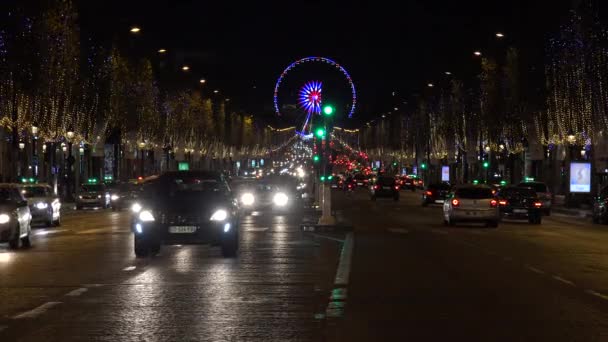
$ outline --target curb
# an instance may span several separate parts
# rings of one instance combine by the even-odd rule
[[[592,212],[590,211],[573,209],[559,208],[554,208],[556,207],[552,208],[551,209],[552,212],[573,217],[588,218],[592,218]]]
[[[348,295],[348,289],[354,245],[354,236],[352,232],[348,232],[343,243],[339,261],[334,281],[334,285],[329,298],[329,302],[325,311],[325,335],[326,339],[333,340],[332,338],[337,336],[339,326],[345,316],[345,311]]]

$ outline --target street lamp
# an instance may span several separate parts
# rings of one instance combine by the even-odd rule
[[[449,75],[448,76],[452,74],[450,71],[445,71],[445,75]]]
[[[200,78],[199,83],[204,84],[206,83],[206,81],[203,77],[203,79],[201,79]]]
[[[215,94],[219,93],[219,89],[218,91],[217,89],[213,91]]]
[[[427,86],[431,88],[435,86],[434,85],[433,83],[428,83]]]
[[[186,72],[190,70],[190,67],[187,65],[183,65],[181,69]]]
[[[479,57],[480,56],[483,54],[479,51],[474,51],[474,55]]]
[[[141,30],[142,29],[136,26],[134,26],[130,28],[130,32],[136,34],[138,34]]]
[[[37,152],[36,145],[37,137],[39,130],[38,124],[35,121],[32,125],[31,129],[32,133],[32,162],[34,178],[38,176],[38,167]]]
[[[496,35],[497,38],[504,38],[504,34],[500,32],[497,32]]]
[[[138,176],[144,176],[145,167],[144,166],[144,153],[145,153],[144,149],[146,145],[143,141],[139,143],[140,151],[140,175]]]
[[[18,146],[20,150],[23,150],[25,147],[25,143],[23,142],[19,142]]]
[[[162,48],[158,50],[158,53],[163,54],[167,52],[167,50],[163,48]]]
[[[568,142],[572,144],[575,142],[576,138],[575,134],[571,131],[569,131],[567,137]]]

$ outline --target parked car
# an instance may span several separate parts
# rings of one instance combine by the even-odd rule
[[[33,223],[41,223],[47,226],[60,226],[61,204],[59,197],[55,195],[51,186],[45,183],[37,183],[35,184],[23,184],[19,185],[22,194],[28,202]]]
[[[600,192],[595,201],[593,206],[592,217],[593,223],[608,224],[608,186],[605,186]]]
[[[464,185],[453,190],[449,197],[445,202],[443,206],[443,212],[444,224],[449,225],[454,225],[461,222],[477,222],[484,223],[489,227],[498,227],[498,223],[500,218],[498,202],[493,196],[491,188],[483,185]]]
[[[496,196],[499,204],[499,209],[502,217],[513,219],[524,219],[533,224],[541,224],[542,220],[542,202],[537,195],[531,188],[517,187],[506,187],[498,192]]]
[[[31,242],[30,238],[31,232],[31,215],[27,200],[23,196],[17,184],[0,184],[0,242],[8,242],[10,248],[14,249],[19,248],[20,245],[27,248],[31,246]]]
[[[549,190],[547,185],[543,182],[531,181],[529,182],[522,182],[517,185],[519,187],[525,187],[530,188],[535,191],[542,203],[542,211],[545,215],[549,216],[551,211],[552,203],[552,194]]]
[[[443,204],[450,193],[451,187],[450,183],[435,183],[429,185],[423,193],[422,198],[422,205],[427,206],[430,204]]]
[[[394,177],[386,176],[379,176],[370,188],[370,196],[372,201],[374,201],[378,198],[391,198],[395,201],[399,201],[399,188]]]

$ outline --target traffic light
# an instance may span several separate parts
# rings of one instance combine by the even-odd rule
[[[331,181],[333,179],[333,175],[331,175],[326,178]]]
[[[423,170],[427,168],[427,164],[426,163],[422,163],[421,165],[421,169],[423,169]]]
[[[396,167],[398,163],[397,162],[393,162],[392,164],[395,168]]]
[[[330,105],[326,105],[323,107],[323,111],[324,115],[329,116],[333,115],[335,111],[334,107]]]
[[[316,154],[313,156],[313,162],[317,163],[318,162],[320,161],[320,156]]]
[[[326,177],[323,175],[321,176],[320,177],[320,181],[323,182],[324,182]]]
[[[321,127],[317,127],[315,130],[315,136],[319,138],[324,138],[326,134],[325,128]]]
[[[483,165],[483,168],[487,168],[485,169],[489,168],[490,165],[488,161],[484,161],[482,165]]]

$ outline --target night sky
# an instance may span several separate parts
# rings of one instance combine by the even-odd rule
[[[473,50],[501,49],[497,44],[514,44],[533,56],[542,57],[547,36],[557,33],[560,24],[567,18],[573,0],[481,1],[428,1],[371,1],[362,6],[356,6],[351,2],[306,1],[256,2],[228,1],[79,1],[82,34],[101,44],[107,44],[114,39],[137,39],[128,45],[156,59],[155,51],[161,47],[168,49],[174,60],[183,61],[192,67],[192,78],[205,77],[209,87],[219,89],[236,104],[258,115],[273,116],[272,99],[274,84],[281,71],[295,59],[316,55],[335,59],[351,73],[359,93],[359,107],[350,125],[355,126],[363,120],[376,117],[409,99],[429,82],[441,82],[448,70],[456,76],[474,72]],[[285,93],[296,92],[299,82],[308,75],[296,75]],[[130,25],[139,25],[143,31],[138,38],[128,37]],[[326,70],[311,70],[310,79],[319,79]],[[506,41],[498,42],[494,36],[497,31],[506,33]],[[349,96],[346,92],[339,90],[333,96]]]

